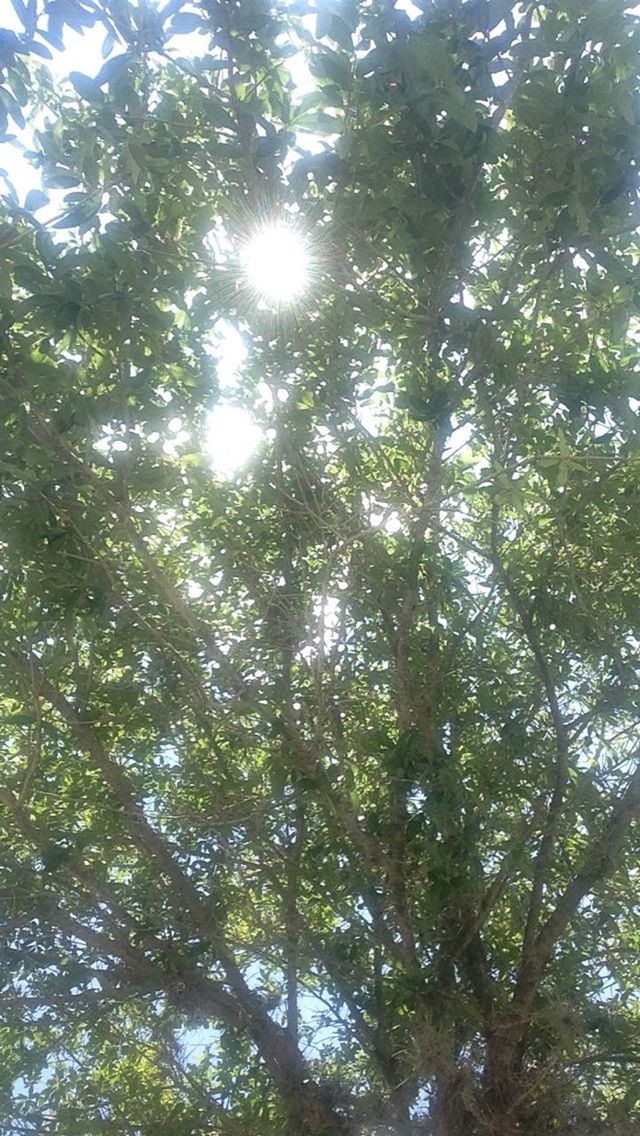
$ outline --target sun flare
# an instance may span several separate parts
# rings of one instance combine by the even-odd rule
[[[250,238],[242,257],[244,270],[248,284],[262,300],[278,304],[289,304],[301,296],[308,285],[310,272],[310,257],[309,246],[303,235],[293,226],[282,221],[267,224]]]

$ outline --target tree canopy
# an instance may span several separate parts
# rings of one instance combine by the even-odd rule
[[[381,0],[14,0],[10,26],[0,33],[0,129],[6,155],[0,244],[1,910],[0,1131],[16,1133],[140,1136],[540,1136],[639,1132],[639,684],[640,328],[638,16],[620,0],[416,0],[402,9]],[[221,471],[215,458],[226,439],[210,425],[223,406],[237,448],[243,411],[259,440],[245,462]],[[300,289],[270,293],[269,278],[287,273],[287,234],[305,257]],[[65,47],[103,45],[97,68],[64,69]],[[247,267],[248,247],[266,231],[272,238],[259,285]],[[21,153],[33,180],[25,199],[11,168]]]

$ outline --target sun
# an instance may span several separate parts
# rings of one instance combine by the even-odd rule
[[[233,477],[251,458],[263,437],[262,432],[258,426],[240,406],[222,403],[215,406],[208,416],[206,425],[204,447],[212,469],[220,478]]]
[[[300,297],[308,287],[310,272],[310,252],[308,243],[301,232],[292,225],[284,221],[276,221],[265,225],[250,238],[242,253],[242,263],[247,282],[251,288],[262,300],[279,305],[290,304]]]

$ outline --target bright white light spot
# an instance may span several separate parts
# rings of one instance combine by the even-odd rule
[[[273,387],[267,382],[260,380],[256,386],[256,402],[262,407],[268,410],[272,409],[275,401],[275,393]]]
[[[387,415],[379,405],[372,404],[370,400],[368,403],[360,403],[356,404],[356,415],[359,421],[367,432],[371,435],[378,436],[383,428]]]
[[[175,527],[177,516],[176,509],[170,508],[158,513],[158,520],[160,524],[169,530],[172,531]]]
[[[175,418],[169,422],[169,430],[173,433],[173,437],[166,439],[162,445],[162,451],[168,456],[175,457],[178,452],[178,448],[191,439],[189,432],[183,429],[180,429],[181,419]]]
[[[602,437],[611,432],[613,425],[609,422],[595,422],[593,426],[593,437]]]
[[[316,84],[309,68],[307,51],[303,49],[291,55],[285,60],[285,64],[295,88],[297,97],[301,97],[315,90]]]
[[[398,513],[394,510],[387,508],[383,512],[375,510],[370,513],[369,518],[370,524],[375,528],[380,528],[389,535],[393,535],[401,530],[403,527],[402,521]]]
[[[164,48],[175,52],[180,59],[200,59],[207,54],[211,57],[221,59],[220,52],[208,50],[208,41],[205,37],[206,29],[185,34],[180,34],[173,36],[165,42]]]
[[[329,596],[327,597],[316,597],[313,602],[313,614],[310,638],[306,644],[299,650],[299,656],[310,664],[314,658],[321,656],[332,649],[336,642],[339,634],[340,614],[340,600],[336,597]]]
[[[242,368],[247,358],[247,349],[245,341],[239,330],[226,320],[219,320],[216,324],[214,330],[207,337],[205,341],[206,348],[215,358],[218,383],[221,392],[226,393],[237,389],[240,381]]]
[[[4,30],[20,33],[24,30],[22,23],[15,12],[7,10],[3,15],[4,26]]]
[[[309,279],[309,248],[302,235],[285,222],[277,222],[266,226],[251,239],[243,253],[243,266],[249,285],[264,300],[279,303],[290,303],[301,295],[305,289]]]
[[[388,518],[383,525],[384,530],[389,534],[392,535],[402,530],[402,521],[398,514],[394,512]]]
[[[474,425],[468,422],[454,428],[448,439],[444,454],[445,459],[458,453],[466,447],[472,439],[474,432]]]
[[[358,384],[355,390],[356,401],[355,412],[358,419],[367,432],[374,436],[379,436],[384,429],[388,421],[391,409],[390,392],[390,385],[388,381],[388,356],[383,355],[373,358],[373,374],[369,373],[363,382]]]
[[[203,587],[197,582],[193,580],[189,580],[187,583],[187,593],[190,598],[197,599],[201,597],[203,593]]]
[[[412,0],[397,0],[397,3],[393,6],[398,10],[403,11],[408,15],[411,20],[414,20],[423,14],[421,8],[412,3]]]
[[[262,438],[262,432],[242,408],[230,405],[217,405],[208,417],[205,444],[205,448],[214,471],[223,476],[231,474],[242,467],[249,459]]]

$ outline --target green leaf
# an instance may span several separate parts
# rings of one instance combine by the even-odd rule
[[[418,812],[409,818],[405,830],[405,838],[408,844],[412,843],[425,829],[425,818],[423,812]]]
[[[131,62],[131,55],[125,52],[107,59],[96,76],[94,81],[96,86],[101,87],[106,84],[110,85],[116,82],[127,70]]]
[[[79,178],[72,172],[62,167],[54,167],[49,170],[45,170],[43,177],[44,184],[48,188],[71,188],[77,186],[79,182]]]
[[[53,224],[55,228],[60,228],[65,229],[80,226],[87,224],[94,219],[99,211],[101,203],[101,194],[97,195],[79,195],[80,199],[78,203],[70,210],[61,215]]]
[[[69,78],[77,93],[87,102],[98,105],[104,101],[104,96],[98,83],[93,79],[77,71],[69,72]]]
[[[29,190],[25,200],[24,207],[27,211],[35,212],[37,211],[49,203],[49,199],[47,195],[38,189]]]
[[[446,102],[446,109],[451,118],[469,131],[475,131],[477,127],[477,117],[475,109],[469,103],[453,99]]]
[[[25,125],[25,119],[20,104],[11,90],[6,87],[0,87],[0,106],[3,108],[7,115],[11,117],[20,129],[24,129]]]
[[[47,854],[42,857],[43,871],[46,873],[53,873],[66,864],[70,859],[73,853],[73,848],[64,844],[55,844]]]
[[[352,75],[349,60],[343,55],[324,47],[321,53],[314,55],[309,63],[313,74],[334,84],[342,90],[348,90],[351,85]]]
[[[179,12],[172,20],[167,29],[167,35],[174,35],[189,34],[199,30],[207,31],[207,24],[200,16],[194,13]]]
[[[47,46],[35,40],[31,40],[29,47],[29,52],[47,60],[52,59],[52,54]]]

